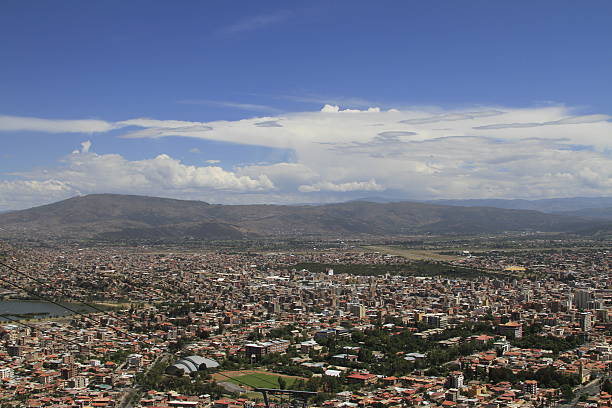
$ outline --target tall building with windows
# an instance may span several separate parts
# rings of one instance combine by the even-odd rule
[[[523,333],[523,329],[521,323],[511,321],[504,324],[501,324],[497,327],[500,334],[510,338],[521,338]]]
[[[538,388],[538,384],[536,380],[526,380],[523,385],[523,389],[525,393],[534,395],[537,394]]]
[[[590,330],[592,326],[592,317],[590,313],[588,312],[583,312],[579,314],[579,321],[581,330],[587,332],[585,331],[590,331]]]
[[[575,305],[577,309],[579,309],[583,310],[588,308],[589,304],[592,300],[593,296],[591,292],[587,290],[576,290],[574,296],[574,305]]]
[[[460,371],[455,371],[450,373],[447,379],[447,383],[450,389],[461,389],[464,385],[464,376],[462,372]]]
[[[360,319],[362,319],[366,317],[366,310],[364,305],[358,304],[354,304],[350,306],[350,311],[352,315]]]
[[[448,316],[444,314],[440,313],[429,313],[424,316],[428,325],[437,328],[446,328],[448,325]]]

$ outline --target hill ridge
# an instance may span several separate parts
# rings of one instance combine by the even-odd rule
[[[311,206],[272,205],[268,204],[240,205],[211,204],[201,201],[132,195],[108,194],[92,194],[15,212],[0,214],[0,238],[34,237],[82,240],[87,239],[119,240],[124,239],[167,239],[171,240],[192,239],[236,239],[252,237],[343,236],[393,236],[426,233],[444,234],[449,233],[460,234],[497,233],[507,231],[570,231],[596,227],[593,221],[577,217],[549,214],[531,210],[502,209],[490,207],[464,207],[415,202],[376,203],[359,201]]]

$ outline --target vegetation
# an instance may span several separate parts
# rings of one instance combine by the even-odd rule
[[[162,360],[155,363],[145,374],[141,373],[137,374],[135,379],[135,383],[141,386],[145,392],[149,390],[166,391],[173,390],[186,395],[196,395],[209,394],[214,398],[219,398],[225,391],[205,372],[199,372],[192,377],[188,376],[183,376],[179,377],[166,375],[165,370],[169,364],[166,361]]]
[[[512,345],[521,348],[531,348],[548,350],[552,350],[554,355],[557,355],[561,352],[573,349],[583,344],[584,342],[584,338],[577,336],[560,337],[550,336],[542,336],[531,334],[532,335],[525,336],[519,339],[515,339],[511,341]]]
[[[271,374],[257,373],[248,373],[250,374],[239,375],[226,380],[239,385],[248,385],[257,388],[291,388],[292,386],[298,379],[294,377],[288,377]],[[281,383],[284,387],[280,387]]]
[[[544,388],[559,388],[564,385],[571,387],[579,385],[580,383],[578,376],[572,375],[568,375],[555,369],[553,366],[548,366],[535,371],[528,370],[526,371],[521,371],[516,374],[511,370],[507,368],[492,368],[489,372],[489,381],[495,383],[503,381],[507,381],[512,383],[517,384],[526,380],[537,380],[539,385]]]
[[[453,265],[445,262],[425,261],[414,261],[404,264],[335,264],[313,263],[298,263],[292,267],[298,270],[305,269],[314,272],[324,272],[330,268],[334,270],[334,273],[364,276],[378,276],[387,274],[391,275],[408,276],[449,276],[455,278],[459,278],[474,279],[488,274],[487,272],[479,269]]]

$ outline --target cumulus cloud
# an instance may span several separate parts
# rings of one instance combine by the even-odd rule
[[[335,105],[325,104],[321,110],[321,112],[326,113],[360,113],[364,112],[377,113],[381,111],[379,107],[371,107],[366,110],[352,109],[342,109],[337,105]]]
[[[287,191],[295,190],[296,186],[316,180],[321,177],[318,173],[304,164],[296,163],[289,163],[283,162],[274,164],[254,165],[247,166],[237,169],[237,174],[253,177],[264,175],[272,181],[274,185],[282,190]]]
[[[275,116],[264,116],[232,121],[193,122],[142,118],[106,123],[104,129],[124,129],[120,137],[139,138],[184,137],[267,147],[292,151],[292,159],[277,163],[246,163],[229,170],[214,166],[189,166],[166,155],[139,161],[129,161],[119,155],[97,155],[85,144],[58,167],[21,175],[21,179],[39,182],[54,180],[76,191],[141,192],[154,195],[158,191],[204,199],[213,194],[221,201],[263,202],[269,196],[271,201],[304,202],[304,193],[318,192],[321,199],[341,198],[362,191],[392,192],[413,199],[446,198],[534,198],[575,196],[612,195],[612,124],[608,115],[578,115],[574,109],[563,106],[524,108],[485,107],[465,110],[447,110],[428,108],[415,108],[398,110],[362,109],[346,109],[330,104],[318,111],[285,113]],[[46,121],[46,132],[54,132],[65,124]]]
[[[82,148],[81,151],[83,153],[88,153],[91,147],[92,143],[92,142],[88,140],[89,141],[82,142],[81,144]]]
[[[129,193],[183,197],[187,194],[196,192],[202,196],[211,191],[223,191],[227,193],[245,193],[270,191],[276,187],[266,175],[256,175],[252,177],[245,175],[240,175],[217,166],[198,166],[188,165],[163,153],[150,159],[131,161],[117,154],[100,154],[90,151],[91,142],[82,142],[82,149],[74,151],[63,159],[61,166],[51,169],[43,169],[11,174],[21,179],[0,182],[0,196],[4,198],[0,203],[5,208],[14,208],[22,202],[41,203],[41,199],[54,198],[59,199],[74,195],[101,192]]]
[[[61,181],[55,180],[24,180],[6,181],[0,181],[0,209],[15,209],[26,208],[35,205],[39,205],[61,200],[78,194],[78,191]]]

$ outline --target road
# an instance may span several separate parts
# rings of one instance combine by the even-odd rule
[[[219,385],[228,391],[232,393],[237,393],[239,394],[247,392],[247,391],[236,384],[229,382],[218,382],[217,384]]]
[[[118,405],[118,408],[132,408],[133,402],[131,396],[138,392],[140,390],[140,386],[136,385],[130,388],[126,388],[122,395],[122,396]],[[165,353],[160,355],[152,362],[144,373],[145,377],[151,369],[158,361],[166,359],[170,357],[170,355]]]
[[[575,396],[573,400],[567,403],[558,405],[558,408],[568,408],[575,407],[577,403],[582,395],[589,396],[598,394],[600,390],[600,386],[601,378],[593,380],[586,384],[581,386],[575,390]]]

